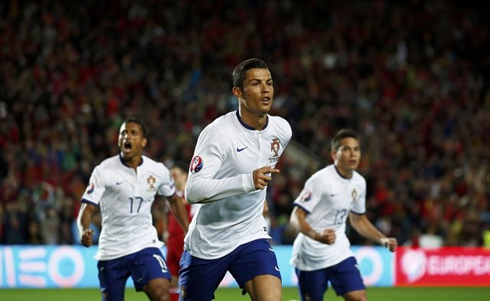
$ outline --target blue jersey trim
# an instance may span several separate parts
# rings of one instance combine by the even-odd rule
[[[311,213],[311,212],[302,206],[296,203],[295,203],[292,205],[299,207],[303,210],[309,214]]]
[[[343,178],[344,179],[348,180],[352,179],[352,175],[351,178],[348,178],[342,175],[339,171],[336,165],[334,165],[334,167],[339,176]]]
[[[130,168],[132,167],[127,164],[126,163],[123,159],[121,153],[119,153],[119,158],[121,163],[125,166],[129,168]],[[143,165],[143,159],[144,161],[143,157],[141,157],[141,161],[139,165],[137,166],[139,166]]]
[[[256,129],[244,123],[240,116],[239,111],[240,110],[236,110],[236,115],[238,119],[238,120],[241,124],[243,126],[247,129],[251,130],[255,130]],[[268,116],[267,115],[267,119],[266,123],[262,129],[263,130],[267,128],[269,120]]]
[[[366,212],[362,213],[358,213],[354,211],[351,210],[350,212],[355,214],[358,215],[364,215],[365,213]]]
[[[98,207],[99,205],[91,201],[86,199],[82,199],[81,202],[84,203],[92,205]]]

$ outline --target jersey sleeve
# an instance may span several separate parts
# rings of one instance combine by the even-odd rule
[[[159,168],[163,170],[162,175],[162,182],[158,188],[158,194],[166,197],[170,197],[175,194],[175,183],[171,175],[169,170],[161,163],[159,163]]]
[[[306,182],[303,189],[299,195],[294,202],[294,205],[300,207],[307,212],[311,213],[321,200],[323,194],[322,185],[320,177],[310,177]]]
[[[216,176],[220,170],[226,157],[223,150],[226,149],[227,139],[220,130],[213,126],[208,126],[200,135],[196,147],[189,169],[189,176],[185,190],[185,196],[187,201],[192,204],[197,203],[206,203],[250,192],[255,190],[252,177],[252,173],[246,174],[242,174],[232,177],[218,179]]]
[[[359,194],[355,197],[355,199],[352,205],[351,212],[361,215],[366,213],[366,183],[363,177],[361,182],[360,180]]]
[[[105,191],[106,187],[106,182],[102,172],[102,168],[99,164],[94,170],[90,178],[89,184],[82,197],[82,202],[88,203],[93,205],[98,206],[101,198]]]

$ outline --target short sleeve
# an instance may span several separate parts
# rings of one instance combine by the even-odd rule
[[[320,180],[322,179],[319,177],[313,177],[308,179],[305,184],[303,189],[293,204],[300,207],[309,213],[311,213],[316,206],[318,205],[322,198],[323,192],[322,186]]]
[[[94,170],[90,178],[89,184],[84,193],[82,197],[82,202],[89,203],[98,206],[101,198],[105,191],[106,187],[106,182],[102,172],[102,169],[99,164]]]

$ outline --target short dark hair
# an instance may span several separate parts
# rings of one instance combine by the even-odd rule
[[[232,74],[233,87],[239,87],[237,88],[243,89],[243,83],[245,79],[247,71],[254,68],[267,69],[268,69],[268,67],[266,63],[262,60],[257,58],[250,58],[239,63],[235,68]]]
[[[339,146],[340,148],[340,143],[342,139],[349,138],[353,138],[357,140],[359,140],[358,136],[355,133],[355,132],[349,129],[343,129],[336,133],[331,142],[331,150],[338,150]]]
[[[133,117],[130,117],[126,119],[123,124],[131,123],[135,123],[140,125],[142,133],[143,138],[147,138],[147,133],[146,128],[143,122],[138,119],[137,119]]]

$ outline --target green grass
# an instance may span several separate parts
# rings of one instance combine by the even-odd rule
[[[419,301],[423,301],[442,300],[446,301],[473,300],[490,300],[490,287],[476,287],[468,288],[456,287],[416,288],[391,288],[368,287],[367,292],[369,300],[380,301],[410,301],[414,300]],[[11,301],[28,301],[35,300],[64,301],[77,301],[100,300],[100,295],[97,289],[0,289],[0,300]],[[242,296],[241,291],[237,288],[218,289],[215,295],[217,301],[249,301],[248,296]],[[147,300],[145,293],[137,293],[132,289],[127,289],[126,294],[126,300],[131,301],[143,301]],[[283,300],[299,300],[298,290],[295,288],[284,287],[283,290]],[[326,293],[325,300],[344,300],[341,298],[337,298],[331,289]]]

